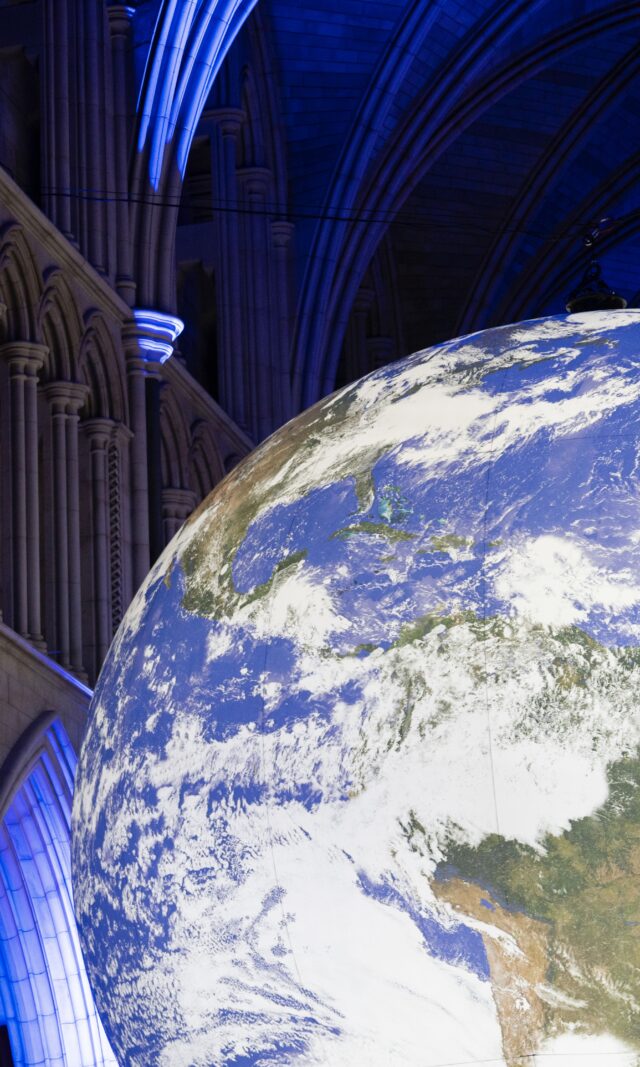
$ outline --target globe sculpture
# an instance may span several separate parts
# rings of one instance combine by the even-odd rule
[[[79,767],[74,807],[75,902],[91,983],[111,1042],[122,1065],[394,1067],[453,1064],[538,1065],[632,1067],[640,1051],[640,311],[552,317],[457,339],[384,368],[316,405],[266,441],[214,491],[157,562],[119,630],[97,688]]]

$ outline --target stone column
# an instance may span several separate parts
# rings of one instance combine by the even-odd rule
[[[67,482],[69,567],[69,607],[70,653],[71,667],[76,674],[86,678],[83,663],[81,561],[80,514],[80,497],[79,493],[80,477],[78,455],[78,435],[79,413],[86,401],[88,393],[88,387],[77,383],[65,383],[67,387],[67,410],[66,433]]]
[[[125,610],[133,596],[131,519],[132,513],[130,494],[130,452],[133,435],[129,427],[122,423],[116,423],[112,441],[109,448],[109,484],[108,501],[109,523],[110,573],[110,592],[112,636],[122,619]]]
[[[283,219],[271,223],[271,232],[275,263],[275,277],[274,340],[275,362],[278,368],[278,376],[276,400],[280,405],[273,413],[279,424],[285,423],[293,414],[291,403],[291,375],[290,360],[291,336],[292,332],[289,263],[289,250],[295,226]]]
[[[53,541],[56,576],[55,587],[55,621],[56,629],[55,654],[63,667],[70,669],[69,601],[69,558],[67,508],[66,406],[67,402],[64,387],[67,383],[54,383],[46,386],[44,390],[50,407],[53,504]]]
[[[190,490],[171,488],[164,488],[162,495],[162,503],[165,544],[168,544],[178,531],[194,509],[196,505],[196,494]]]
[[[134,304],[135,285],[132,275],[128,194],[128,125],[127,106],[128,60],[127,55],[130,42],[132,7],[121,4],[112,4],[107,8],[113,61],[113,88],[115,129],[114,133],[115,153],[116,211],[117,228],[116,257],[116,288],[120,296],[130,305]]]
[[[111,621],[109,572],[110,568],[109,515],[108,451],[114,432],[115,423],[105,418],[94,418],[82,421],[82,429],[89,441],[91,465],[93,580],[95,654],[94,675],[96,675],[106,655],[111,639]]]
[[[14,564],[13,573],[13,624],[15,629],[24,636],[28,636],[27,579],[28,574],[27,557],[27,514],[26,469],[25,385],[24,360],[14,359],[9,363],[11,410],[11,493],[13,511],[12,534],[12,542]]]
[[[27,542],[28,564],[28,624],[31,641],[42,651],[45,647],[43,633],[41,611],[40,528],[39,443],[37,376],[48,351],[44,346],[39,347],[39,351],[34,351],[36,345],[31,345],[30,364],[26,367],[25,394],[26,470],[27,492]]]
[[[347,331],[347,351],[348,361],[347,366],[349,381],[357,380],[367,372],[367,322],[374,295],[371,289],[361,288],[358,292],[352,308],[352,311]]]
[[[133,579],[133,591],[137,590],[149,570],[150,559],[149,546],[149,518],[147,452],[146,389],[146,365],[136,347],[127,352],[127,372],[130,418],[132,437],[130,449],[131,519],[132,531]]]
[[[103,36],[105,29],[103,22],[103,7],[100,0],[82,0],[77,9],[85,25],[80,26],[78,54],[82,56],[84,71],[83,84],[78,94],[81,105],[80,110],[84,120],[84,167],[89,195],[86,206],[86,229],[84,237],[87,258],[100,273],[107,273],[107,198],[104,194],[106,184],[108,191],[106,159],[105,124],[106,89],[104,63]]]
[[[159,375],[159,365],[147,364],[146,394],[147,432],[148,467],[150,563],[154,563],[164,547],[162,509],[162,442],[160,409],[163,384]]]
[[[0,352],[9,364],[11,438],[11,485],[12,511],[14,628],[39,647],[43,647],[41,614],[40,565],[40,527],[38,455],[37,376],[48,351],[47,347],[27,342],[12,342],[2,346]]]
[[[155,397],[152,392],[157,387],[152,385],[147,400],[147,378],[157,376],[158,367],[172,355],[174,342],[183,328],[182,322],[175,317],[150,309],[137,309],[133,310],[134,320],[124,328],[124,341],[129,389],[130,427],[133,435],[130,451],[131,510],[134,590],[138,588],[148,572],[151,558],[150,517],[150,473],[155,479],[160,456],[150,452],[148,408],[154,406]],[[152,421],[153,436],[157,437],[155,425]],[[157,438],[153,444],[154,449],[158,448]],[[159,513],[160,503],[158,493],[157,509]]]
[[[260,166],[241,169],[238,174],[242,189],[245,212],[243,219],[245,264],[244,269],[246,303],[243,318],[245,326],[245,380],[253,382],[251,429],[255,438],[260,440],[267,436],[274,424],[274,399],[273,362],[271,342],[269,286],[270,272],[268,249],[266,206],[271,179],[270,171]]]
[[[79,412],[86,400],[88,390],[86,386],[74,382],[60,381],[47,384],[44,391],[50,406],[51,424],[54,523],[53,536],[56,573],[56,650],[60,664],[83,677],[82,651],[80,521],[78,452],[78,426]]]
[[[72,238],[71,206],[72,202],[69,192],[72,185],[71,174],[69,37],[69,19],[68,0],[44,0],[45,39],[43,51],[42,105],[44,145],[43,158],[44,206],[49,216],[66,237]]]
[[[207,111],[203,118],[211,120],[212,178],[213,212],[217,227],[217,248],[218,252],[216,278],[217,311],[219,318],[219,396],[221,404],[242,428],[247,428],[248,422],[244,380],[241,300],[240,239],[239,218],[236,210],[238,203],[237,166],[237,141],[245,115],[241,109],[227,108]]]

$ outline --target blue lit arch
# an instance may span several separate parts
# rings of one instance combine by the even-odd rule
[[[62,724],[52,713],[45,713],[29,728],[3,767],[3,783],[0,792],[0,1020],[7,1025],[15,1067],[70,1067],[117,1067],[94,1006],[82,959],[72,905],[70,859],[70,818],[76,757]]]
[[[159,10],[139,97],[137,149],[139,153],[147,152],[149,178],[154,189],[158,191],[167,159],[174,159],[182,178],[195,129],[216,75],[234,38],[258,0],[164,0]]]
[[[584,6],[586,11],[566,17],[560,4],[561,21],[548,30],[543,20],[534,35],[524,35],[524,42],[494,63],[487,63],[487,55],[524,26],[534,10],[543,7],[542,0],[515,0],[490,7],[454,52],[447,55],[446,74],[431,82],[415,97],[410,109],[373,154],[366,151],[369,130],[363,119],[367,98],[345,142],[346,149],[335,178],[343,192],[331,189],[326,204],[340,203],[340,212],[327,211],[315,232],[299,301],[293,354],[295,405],[304,408],[334,388],[336,371],[349,314],[366,270],[391,219],[397,215],[423,177],[450,144],[493,103],[558,59],[612,31],[636,25],[637,5],[625,1]],[[383,80],[395,72],[391,61],[397,43],[391,38],[387,56],[374,76],[372,92],[379,93]],[[509,321],[532,312],[521,305],[497,321]],[[359,153],[358,168],[346,169],[343,161],[352,158],[355,146]],[[540,203],[549,190],[548,182],[537,196]],[[342,182],[345,171],[353,180],[348,187]],[[470,329],[468,322],[454,330],[454,334]],[[380,108],[376,114],[377,125],[386,112]],[[333,271],[325,269],[328,260],[337,265]],[[491,277],[502,279],[502,270]],[[413,8],[407,4],[407,18]]]
[[[258,0],[161,0],[147,56],[139,94],[134,141],[135,152],[130,181],[132,212],[132,242],[139,308],[169,312],[174,309],[175,291],[173,252],[182,180],[195,130],[216,76],[236,35]]]

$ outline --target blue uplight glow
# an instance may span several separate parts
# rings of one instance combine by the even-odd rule
[[[32,761],[30,769],[14,793],[0,823],[0,1012],[6,1021],[16,1067],[46,1063],[50,1067],[117,1067],[99,1020],[88,983],[79,944],[71,894],[70,845],[71,804],[76,755],[62,726],[56,719],[42,735],[42,745]]]
[[[167,155],[172,146],[179,173],[183,176],[196,127],[217,73],[239,29],[258,0],[208,0],[198,3],[193,0],[166,0],[161,5],[154,31],[138,103],[139,122],[138,153],[149,147],[149,179],[154,189],[158,191]]]
[[[144,358],[150,362],[164,363],[172,355],[174,342],[181,333],[184,327],[182,320],[177,317],[151,309],[136,308],[132,311],[138,330],[138,343]]]

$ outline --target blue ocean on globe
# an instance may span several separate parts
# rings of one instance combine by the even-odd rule
[[[565,1067],[631,1067],[640,1061],[640,475],[640,311],[558,316],[490,330],[414,354],[330,396],[277,432],[222,482],[173,540],[144,583],[118,632],[97,686],[77,776],[73,824],[74,895],[81,937],[97,1005],[119,1063],[144,1067],[260,1067],[274,1064],[337,1067],[434,1067],[446,1064],[541,1065],[557,1054]]]

